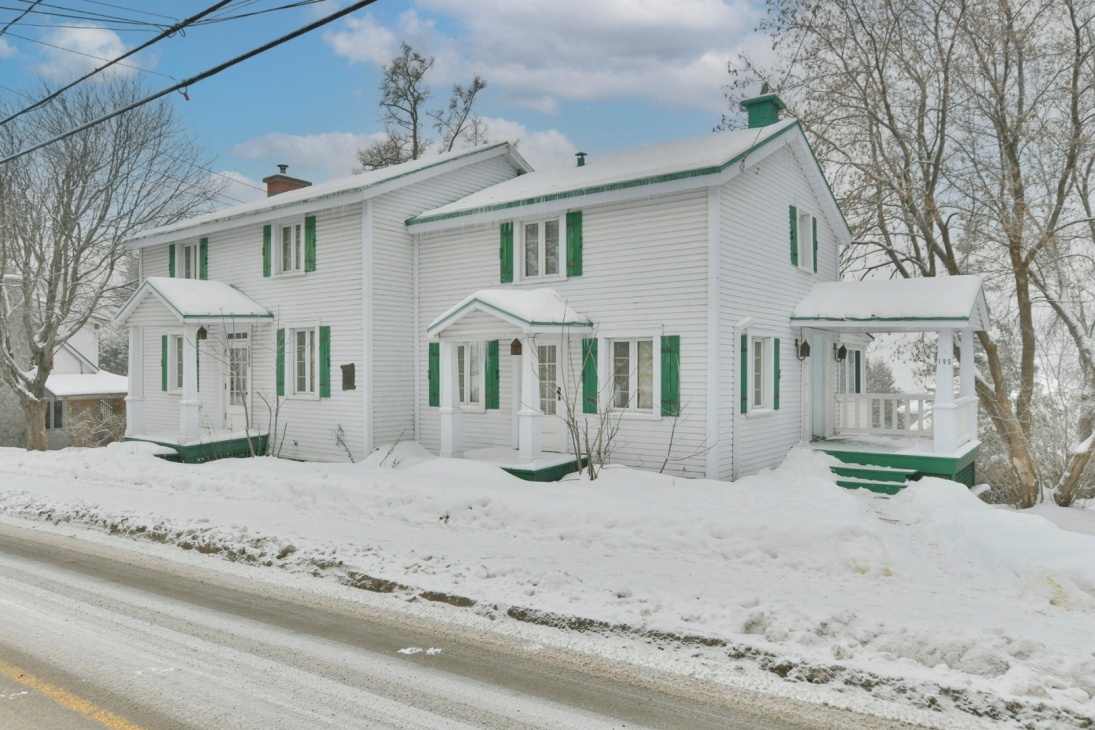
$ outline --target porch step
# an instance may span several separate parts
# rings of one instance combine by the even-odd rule
[[[839,477],[836,482],[839,486],[850,489],[867,489],[875,493],[888,494],[896,494],[907,486],[909,481],[919,478],[920,474],[917,470],[903,468],[872,465],[842,464],[831,467],[831,471]]]

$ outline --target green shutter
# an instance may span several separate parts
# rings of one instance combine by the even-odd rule
[[[813,270],[816,274],[818,270],[818,231],[817,218],[813,216],[812,221],[813,257],[812,256],[813,265]]]
[[[781,371],[780,348],[780,340],[776,338],[773,343],[773,406],[774,410],[779,410],[780,406],[780,383]]]
[[[316,218],[312,216],[305,217],[304,230],[305,259],[304,266],[305,272],[316,271]]]
[[[583,413],[594,414],[598,412],[598,394],[597,353],[598,347],[596,338],[583,338],[582,343],[582,352],[583,356],[582,371],[583,403]]]
[[[568,277],[582,276],[582,225],[583,215],[581,211],[567,212],[566,219],[566,244],[567,264],[566,272]]]
[[[199,278],[203,280],[208,280],[208,238],[201,238],[199,244]]]
[[[161,391],[168,391],[169,387],[168,378],[168,352],[169,348],[168,335],[161,336]]]
[[[330,375],[331,367],[331,355],[330,326],[321,326],[319,329],[319,360],[318,364],[319,378],[319,398],[331,398],[331,379]]]
[[[499,340],[493,340],[486,343],[486,354],[485,375],[486,379],[485,396],[485,409],[500,409],[500,396]]]
[[[168,248],[168,252],[169,262],[168,260],[169,277],[175,278],[176,274],[176,244],[170,244]]]
[[[428,346],[428,367],[429,399],[428,403],[430,407],[438,407],[440,404],[440,342],[430,342]]]
[[[263,227],[263,277],[270,277],[272,272],[272,228],[270,224]]]
[[[276,343],[276,392],[277,396],[285,396],[285,329],[278,329]]]
[[[676,417],[680,415],[679,381],[680,347],[680,337],[676,335],[661,337],[661,408],[663,416]]]
[[[513,221],[505,222],[500,225],[500,279],[501,283],[509,283],[513,281],[513,261],[514,257],[513,248]]]
[[[749,370],[748,353],[748,334],[742,334],[741,339],[740,392],[741,390],[740,403],[740,413],[747,413],[748,409],[748,398],[749,394],[748,385],[748,374]]]
[[[798,216],[796,206],[791,205],[789,209],[790,235],[790,251],[791,263],[797,266],[799,261],[798,240]]]

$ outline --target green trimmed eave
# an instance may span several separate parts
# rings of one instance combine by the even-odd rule
[[[419,225],[469,216],[508,210],[533,205],[603,193],[629,189],[685,179],[716,175],[739,163],[759,149],[782,137],[790,130],[797,129],[802,132],[801,123],[796,120],[791,124],[752,146],[723,163],[717,165],[593,186],[487,205],[430,216],[417,216],[405,220],[405,226]],[[819,173],[824,177],[811,147],[803,134],[803,139],[815,162]],[[841,219],[850,236],[850,229],[841,211]],[[840,208],[833,195],[834,205],[839,212]],[[832,191],[826,180],[826,185],[832,197]]]
[[[550,328],[556,328],[571,327],[585,329],[589,329],[593,327],[592,321],[558,322],[545,322],[526,319],[494,305],[482,301],[476,298],[431,324],[427,329],[427,336],[431,337],[463,318],[465,314],[470,314],[469,310],[480,311],[491,314],[511,323],[522,329],[529,329],[541,327]]]
[[[500,466],[501,469],[514,476],[525,481],[536,482],[556,482],[568,475],[579,471],[579,466],[576,460],[572,459],[563,463],[541,468],[535,468],[516,466]],[[588,457],[583,456],[581,460],[581,467],[585,468],[588,464]]]
[[[790,317],[790,324],[795,327],[814,329],[821,331],[865,333],[876,332],[929,332],[944,329],[960,330],[969,328],[970,316],[955,316],[953,317],[867,317],[861,318],[849,317],[837,319],[833,318],[818,318]]]

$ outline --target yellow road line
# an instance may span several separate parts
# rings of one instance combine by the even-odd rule
[[[0,675],[29,688],[48,698],[57,704],[90,720],[97,722],[110,730],[142,730],[142,728],[67,691],[51,684],[29,673],[0,661]]]

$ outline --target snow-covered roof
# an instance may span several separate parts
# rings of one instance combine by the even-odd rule
[[[92,396],[125,395],[128,391],[128,378],[101,370],[93,374],[50,374],[45,383],[46,390],[55,398],[73,398],[81,396]]]
[[[313,185],[251,202],[200,215],[178,223],[145,231],[128,240],[125,245],[132,250],[172,241],[183,235],[196,236],[237,225],[249,218],[268,216],[271,212],[291,208],[295,211],[283,211],[286,216],[306,209],[319,209],[348,202],[338,199],[356,193],[359,200],[413,182],[443,166],[456,166],[479,159],[508,155],[516,168],[524,172],[532,169],[508,141],[495,144],[427,156],[398,165]]]
[[[118,323],[124,323],[140,303],[148,296],[153,296],[157,299],[182,322],[218,319],[274,318],[271,312],[234,287],[219,281],[161,277],[150,277],[145,280],[120,311],[116,319]]]
[[[923,278],[827,282],[816,284],[794,309],[791,320],[797,326],[815,326],[822,329],[861,331],[923,331],[945,328],[985,330],[989,322],[989,315],[980,277],[972,275]]]
[[[590,158],[584,165],[527,173],[472,194],[452,203],[422,213],[408,221],[408,226],[417,226],[447,219],[600,193],[629,190],[654,184],[715,175],[742,161],[749,153],[792,130],[801,130],[797,120],[787,119],[764,127],[710,134],[642,147],[616,154]]]
[[[497,289],[480,290],[467,297],[432,322],[427,329],[428,336],[435,337],[473,312],[484,312],[512,325],[524,332],[555,330],[563,328],[589,328],[593,325],[588,319],[574,310],[553,289],[543,288],[532,290]]]

